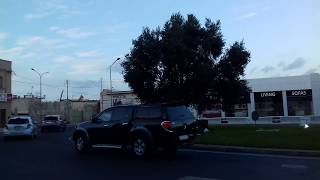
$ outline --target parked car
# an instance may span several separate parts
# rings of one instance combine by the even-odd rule
[[[41,131],[44,132],[46,130],[52,130],[61,131],[65,131],[66,127],[66,121],[63,120],[60,116],[61,115],[48,115],[46,116],[45,116],[42,122],[41,127]]]
[[[72,137],[72,138],[75,143],[75,149],[79,152],[87,152],[92,146],[104,144],[121,146],[122,147],[128,147],[136,157],[144,157],[159,147],[171,154],[173,153],[182,145],[190,144],[195,137],[202,134],[204,130],[198,127],[198,123],[190,111],[186,106],[173,106],[162,104],[162,105],[116,106],[105,110],[92,119],[91,121],[82,123],[77,125]]]
[[[32,139],[36,138],[39,133],[39,129],[36,122],[29,116],[17,116],[15,117],[11,117],[7,122],[3,130],[3,135],[4,139],[7,139],[8,137],[19,136],[26,136],[31,138]]]

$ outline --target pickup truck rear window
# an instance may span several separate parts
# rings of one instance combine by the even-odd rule
[[[152,106],[148,107],[149,106],[145,107],[139,107],[136,112],[136,118],[162,118],[161,108],[159,107],[150,107]]]
[[[194,117],[190,110],[185,106],[175,106],[173,107],[167,107],[167,111],[168,115],[170,121],[176,121],[193,120],[194,118]]]

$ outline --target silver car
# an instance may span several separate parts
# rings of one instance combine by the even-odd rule
[[[5,127],[3,130],[3,136],[5,139],[9,137],[18,136],[25,136],[29,137],[33,139],[36,137],[37,137],[39,130],[36,122],[29,116],[17,116],[9,119],[5,126]]]

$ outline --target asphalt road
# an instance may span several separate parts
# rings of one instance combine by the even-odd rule
[[[179,150],[174,158],[168,158],[160,152],[155,153],[149,160],[139,160],[132,157],[126,153],[116,149],[110,149],[100,148],[92,150],[89,154],[83,155],[78,154],[73,148],[72,144],[68,139],[71,133],[71,129],[64,133],[43,133],[37,140],[17,139],[6,141],[0,140],[0,180],[13,180],[20,179],[26,180],[30,179],[35,180],[58,180],[62,179],[77,180],[87,180],[126,179],[148,179],[154,180],[159,179],[163,180],[178,179],[219,179],[223,180],[232,179],[243,179],[247,180],[254,179],[265,180],[288,179],[293,180],[297,179],[320,180],[320,158],[308,158],[281,156],[232,153],[215,152],[191,150]]]

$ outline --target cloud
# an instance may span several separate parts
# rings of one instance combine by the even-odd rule
[[[53,26],[49,28],[49,30],[61,35],[68,38],[75,38],[73,39],[84,38],[89,37],[95,35],[95,33],[91,32],[80,31],[82,30],[79,28],[69,28],[65,29],[55,26]]]
[[[60,28],[56,26],[53,26],[49,27],[49,30],[52,31],[56,31],[60,29]]]
[[[299,57],[300,58],[297,58],[289,64],[284,66],[283,69],[285,71],[287,71],[301,68],[302,67],[306,64],[307,61],[303,58]]]
[[[43,49],[44,48],[53,49],[57,49],[68,48],[77,46],[77,44],[73,42],[66,42],[65,40],[59,39],[54,39],[38,36],[30,36],[32,37],[27,37],[19,40],[17,41],[17,45],[27,47],[35,47]]]
[[[86,62],[71,64],[71,70],[70,74],[81,75],[86,75],[100,73],[104,71],[105,71],[106,65],[104,61],[100,60],[97,60],[93,62]]]
[[[130,27],[130,23],[126,22],[124,23],[115,24],[107,27],[106,28],[106,32],[109,33],[114,33],[124,29],[128,29]]]
[[[20,56],[22,59],[26,59],[31,58],[36,56],[36,53],[30,52],[27,53]]]
[[[79,52],[75,53],[76,56],[82,58],[90,58],[99,57],[103,55],[103,54],[95,50],[90,50],[92,51],[87,51]]]
[[[53,48],[58,49],[63,49],[72,47],[76,47],[78,45],[76,43],[70,42],[68,43],[63,43],[55,45]]]
[[[261,69],[264,73],[266,73],[271,72],[275,70],[275,67],[271,66],[265,66],[265,67]]]
[[[28,13],[24,15],[24,18],[28,20],[33,20],[42,19],[50,16],[61,17],[68,17],[76,15],[83,13],[82,12],[78,10],[78,4],[73,4],[75,5],[69,6],[65,5],[63,1],[36,1],[35,5],[34,6],[36,7],[32,10],[35,12]]]
[[[44,13],[32,13],[26,14],[25,13],[24,18],[30,20],[37,19],[41,19],[46,17],[50,15],[50,13],[46,12],[42,12]]]
[[[259,68],[255,66],[255,67],[252,68],[249,73],[252,75],[252,74]]]
[[[238,19],[241,20],[249,19],[254,17],[258,15],[257,14],[256,12],[250,12],[239,16]]]
[[[278,64],[279,67],[284,67],[285,66],[285,62],[284,61],[280,61]]]
[[[1,50],[1,55],[17,61],[15,62],[23,62],[23,60],[32,60],[32,62],[36,62],[41,60],[44,59],[49,60],[53,60],[61,50],[62,48],[63,50],[67,48],[76,46],[76,44],[62,39],[49,38],[41,36],[32,36],[28,37],[24,37],[17,40],[15,44],[17,48],[5,50]]]
[[[0,41],[6,39],[7,38],[7,34],[6,33],[0,32]]]
[[[55,62],[63,64],[68,63],[69,63],[75,60],[74,57],[63,55],[64,56],[60,56],[54,59]]]
[[[78,81],[72,80],[74,81],[70,81],[70,87],[73,88],[84,88],[82,89],[89,88],[100,88],[101,84],[101,82],[99,81],[90,80]]]
[[[304,74],[308,74],[315,73],[319,72],[319,69],[317,68],[311,68],[307,70]]]
[[[37,45],[46,46],[50,46],[55,45],[62,42],[62,40],[56,39],[50,39],[45,37],[37,36],[33,36],[29,37],[18,40],[17,45],[24,46],[33,46]]]
[[[264,6],[262,9],[263,12],[269,11],[271,8],[270,6]]]
[[[6,59],[15,59],[15,58],[20,56],[23,52],[26,49],[24,48],[19,46],[17,47],[16,47],[8,49],[0,49],[0,57]]]

